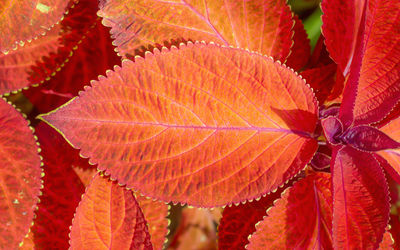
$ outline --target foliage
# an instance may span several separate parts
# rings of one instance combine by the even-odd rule
[[[293,12],[285,0],[223,1],[208,0],[200,1],[185,0],[175,1],[146,0],[16,1],[6,0],[1,6],[0,28],[6,33],[0,39],[0,91],[5,98],[0,103],[0,156],[4,163],[0,170],[1,210],[0,249],[67,249],[161,249],[165,247],[184,249],[190,247],[204,249],[216,247],[214,225],[219,223],[219,206],[224,208],[218,230],[218,247],[224,249],[389,249],[400,245],[399,195],[400,164],[400,2],[393,0],[372,0],[354,1],[324,0],[309,20],[315,20],[322,10],[322,36],[314,26],[308,30],[312,40],[310,44],[302,19]],[[175,233],[168,236],[170,219],[177,214],[177,204],[217,210],[186,209],[182,211],[182,221]],[[15,108],[16,100],[25,100],[22,114]],[[303,6],[315,6],[316,1],[310,1]]]

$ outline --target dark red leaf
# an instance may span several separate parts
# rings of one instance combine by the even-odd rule
[[[39,208],[36,214],[35,224],[32,229],[34,238],[33,240],[37,249],[68,249],[69,245],[69,230],[76,208],[80,201],[85,189],[81,181],[72,168],[72,164],[76,163],[74,159],[79,158],[77,150],[75,150],[55,131],[46,124],[40,123],[36,128],[36,133],[41,146],[45,173],[43,195],[40,197],[41,201],[38,206]]]
[[[310,58],[311,50],[310,42],[307,35],[302,22],[297,15],[293,16],[294,23],[293,32],[294,30],[293,41],[293,45],[291,49],[291,52],[286,62],[286,65],[292,68],[297,71],[304,67]]]
[[[276,192],[267,195],[259,200],[256,200],[235,206],[226,207],[223,212],[221,221],[218,230],[218,249],[243,249],[249,242],[247,237],[256,231],[255,224],[263,219],[266,214],[267,209],[271,207],[274,201],[281,197],[282,192],[287,188],[293,184],[292,180],[290,183],[281,188],[278,188]]]
[[[334,149],[332,158],[334,159],[332,164],[333,180],[333,247],[336,249],[373,249],[377,248],[382,240],[385,229],[388,224],[390,207],[389,202],[388,186],[382,169],[379,164],[371,154],[366,152],[362,152],[349,146],[341,146]]]

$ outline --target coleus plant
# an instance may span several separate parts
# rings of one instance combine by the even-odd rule
[[[1,171],[1,217],[0,244],[2,248],[48,248],[105,249],[157,249],[162,247],[166,233],[168,207],[163,203],[145,199],[142,195],[167,203],[178,203],[207,208],[225,206],[219,230],[219,247],[223,249],[308,248],[361,249],[392,248],[398,239],[398,218],[394,215],[389,226],[390,204],[388,181],[400,183],[400,120],[399,116],[400,78],[400,1],[386,0],[344,1],[326,0],[322,2],[323,34],[312,56],[304,28],[284,0],[224,1],[143,1],[111,0],[74,2],[58,0],[54,1],[6,1],[1,7],[0,25],[6,34],[0,38],[1,92],[5,94],[32,85],[43,85],[23,91],[38,112],[48,112],[74,96],[90,80],[117,64],[113,70],[93,81],[79,95],[57,109],[39,117],[54,128],[93,165],[97,165],[99,174],[53,131],[41,122],[33,135],[25,118],[7,102],[1,101],[1,155],[4,161]],[[122,60],[112,54],[106,27],[110,27],[111,37]],[[45,174],[43,178],[35,136],[41,144]],[[395,188],[391,188],[392,203],[396,202]],[[101,25],[95,14],[97,10],[105,27]]]

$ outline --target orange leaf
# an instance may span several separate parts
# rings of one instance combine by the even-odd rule
[[[165,241],[166,236],[168,232],[168,222],[167,218],[169,211],[169,206],[162,202],[154,201],[139,194],[134,192],[135,197],[144,215],[145,220],[148,224],[148,228],[151,239],[152,244],[154,249],[162,249]],[[91,168],[83,169],[79,167],[72,167],[82,181],[85,186],[89,185],[90,182],[97,173],[97,168]]]
[[[143,214],[132,192],[101,176],[97,175],[92,181],[85,193],[77,209],[72,225],[70,236],[71,249],[152,249],[149,235]]]
[[[230,45],[255,51],[272,56],[276,59],[284,61],[289,54],[292,45],[293,25],[292,14],[285,0],[265,0],[243,1],[232,0],[220,1],[212,1],[208,0],[202,1],[184,0],[178,1],[138,0],[134,1],[128,0],[112,0],[102,5],[99,14],[103,19],[103,24],[112,28],[111,32],[114,38],[120,54],[125,57],[137,55],[143,45],[150,45],[155,47],[168,44],[173,40],[197,40],[216,43],[224,45]]]
[[[315,130],[317,118],[317,105],[312,92],[304,82],[290,70],[269,58],[242,50],[197,43],[181,44],[181,48],[147,53],[145,59],[137,57],[136,62],[124,61],[122,68],[116,67],[115,72],[109,71],[106,78],[102,77],[78,97],[57,110],[40,117],[59,129],[75,148],[81,148],[81,154],[91,158],[91,162],[122,183],[146,195],[166,201],[189,203],[196,206],[209,207],[239,202],[259,197],[271,191],[298,173],[312,157],[317,146],[311,134]]]
[[[60,20],[66,11],[69,0],[20,0],[16,1],[10,0],[3,0],[0,6],[0,29],[3,33],[0,37],[0,52],[7,53],[12,49],[16,48],[18,44],[22,44],[27,41],[42,35]]]
[[[35,209],[42,184],[41,179],[42,170],[40,166],[41,162],[38,152],[39,149],[31,130],[28,126],[28,121],[13,107],[1,99],[0,104],[0,156],[2,164],[0,168],[0,247],[3,249],[15,249],[23,239],[32,223]]]
[[[256,232],[252,235],[247,249],[283,249],[284,246],[287,249],[332,249],[332,241],[331,237],[332,229],[332,211],[331,174],[321,172],[310,175],[294,184],[294,186],[284,191],[282,198],[276,201],[274,206],[267,211],[268,216],[263,219],[260,223],[256,225]]]

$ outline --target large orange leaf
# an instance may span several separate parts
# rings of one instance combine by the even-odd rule
[[[3,33],[0,37],[0,51],[6,53],[12,49],[16,49],[17,45],[25,42],[43,34],[61,19],[66,11],[69,0],[17,0],[19,1],[11,0],[4,0],[0,5],[0,29]]]
[[[71,249],[152,249],[150,238],[143,214],[132,192],[101,176],[97,175],[88,187],[77,209],[72,225],[70,236]]]
[[[274,206],[267,211],[267,215],[260,223],[256,225],[256,231],[251,237],[247,249],[332,249],[332,241],[331,237],[332,229],[332,205],[331,182],[331,175],[327,173],[314,173],[294,184],[294,186],[286,190],[283,194],[281,199],[277,200]]]
[[[39,149],[37,145],[31,130],[28,126],[28,121],[13,107],[1,99],[0,104],[0,157],[1,161],[0,176],[0,249],[15,249],[23,239],[32,223],[35,209],[42,184],[40,179],[42,174],[40,157],[38,153]]]
[[[371,154],[354,149],[349,146],[341,146],[333,150],[333,160],[331,164],[333,168],[333,196],[334,200],[333,207],[333,245],[335,249],[376,249],[382,240],[386,228],[388,224],[390,207],[388,193],[388,186],[382,169],[379,164]]]
[[[78,97],[59,109],[40,117],[61,131],[74,147],[81,149],[81,154],[91,158],[91,162],[107,172],[120,183],[167,202],[172,201],[207,207],[235,203],[258,197],[273,190],[299,172],[311,158],[316,149],[316,142],[311,135],[316,127],[317,107],[313,93],[304,82],[290,70],[269,58],[242,50],[198,43],[190,43],[178,49],[173,47],[171,51],[165,49],[161,52],[156,49],[153,53],[146,53],[146,59],[137,57],[135,63],[126,60],[121,68],[116,67],[115,72],[109,71],[106,78],[102,77]]]
[[[234,0],[218,1],[206,0],[202,1],[184,0],[162,1],[154,0],[112,0],[103,5],[99,13],[103,20],[103,24],[112,28],[111,32],[114,38],[120,54],[125,57],[134,56],[141,50],[143,45],[150,45],[155,47],[159,44],[168,44],[173,40],[197,40],[239,47],[269,55],[284,61],[289,54],[292,45],[293,25],[292,14],[285,0],[270,0],[238,1]]]
[[[392,110],[400,98],[400,28],[400,2],[387,0],[355,1],[343,1],[331,0],[325,1],[324,30],[328,49],[333,58],[341,67],[344,75],[348,77],[342,103],[341,117],[347,128],[354,120],[354,124],[368,124],[380,121]]]

